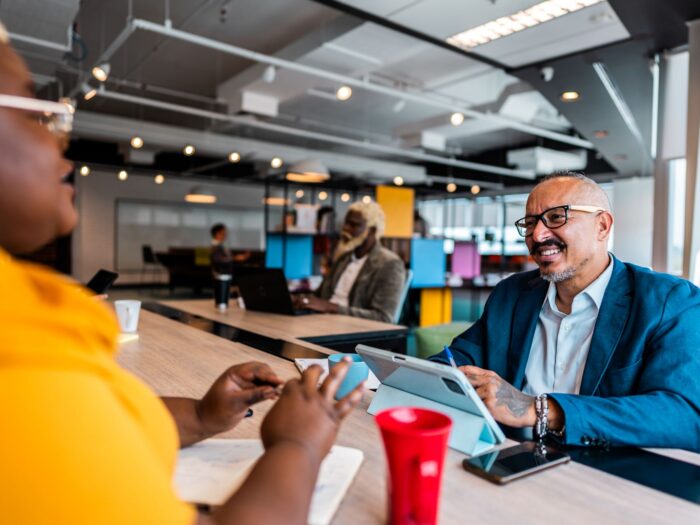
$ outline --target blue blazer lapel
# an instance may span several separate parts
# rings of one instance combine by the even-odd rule
[[[530,287],[520,294],[515,306],[513,326],[507,363],[508,371],[507,377],[512,379],[511,383],[515,388],[522,389],[524,380],[525,370],[541,309],[549,286],[547,282],[538,277],[526,283]]]
[[[619,341],[629,316],[632,297],[632,287],[625,264],[613,257],[614,266],[612,275],[604,296],[595,326],[581,384],[580,395],[594,395],[609,364]]]

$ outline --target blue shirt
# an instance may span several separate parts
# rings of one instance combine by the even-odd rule
[[[523,392],[532,395],[555,392],[579,394],[584,369],[599,312],[605,292],[613,272],[613,263],[612,258],[607,267],[596,280],[574,297],[570,314],[561,313],[556,304],[557,289],[555,283],[550,283],[545,300],[541,309],[526,367]]]

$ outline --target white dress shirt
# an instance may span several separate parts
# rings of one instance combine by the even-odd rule
[[[609,264],[602,274],[585,289],[574,297],[570,314],[561,313],[556,304],[556,285],[551,282],[541,310],[525,371],[525,385],[522,392],[531,395],[538,395],[544,393],[567,393],[578,394],[596,322],[605,292],[613,271],[613,261],[611,257]]]
[[[367,260],[367,255],[366,255],[359,259],[352,253],[350,261],[343,272],[336,285],[333,295],[329,301],[340,306],[349,306],[349,294],[359,273]]]

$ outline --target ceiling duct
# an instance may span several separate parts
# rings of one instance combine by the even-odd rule
[[[507,153],[507,164],[513,165],[522,170],[532,170],[539,175],[549,174],[558,171],[568,170],[569,171],[576,171],[585,170],[587,163],[587,154],[586,150],[581,149],[566,151],[562,151],[539,147],[534,147],[516,150],[512,150]]]

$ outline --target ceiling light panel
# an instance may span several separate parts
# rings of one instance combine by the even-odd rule
[[[536,4],[531,7],[508,16],[502,17],[454,35],[446,39],[449,44],[468,50],[509,35],[593,5],[602,2],[602,0],[549,0]]]

